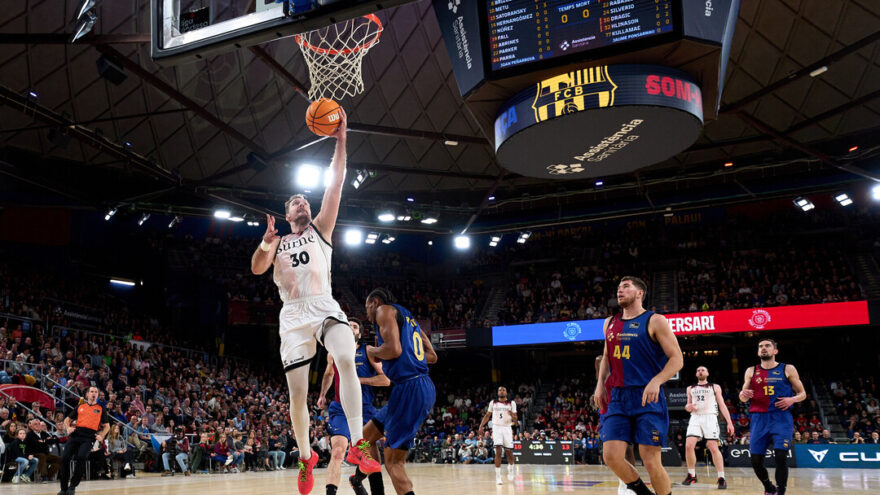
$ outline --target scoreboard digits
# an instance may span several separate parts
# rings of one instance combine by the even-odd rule
[[[673,31],[672,0],[486,0],[486,6],[491,67],[494,71],[616,44]]]

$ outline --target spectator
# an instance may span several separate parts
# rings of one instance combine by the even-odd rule
[[[27,431],[23,428],[16,430],[16,436],[9,446],[9,458],[18,463],[18,467],[12,481],[13,484],[24,483],[31,483],[33,475],[38,466],[39,461],[32,452],[29,452],[26,439]]]

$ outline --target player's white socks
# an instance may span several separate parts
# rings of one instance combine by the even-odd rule
[[[358,378],[354,361],[356,349],[356,344],[351,330],[348,326],[341,323],[329,324],[324,330],[323,335],[324,345],[332,357],[339,375],[340,393],[340,401],[346,417],[353,445],[363,438],[362,394],[360,382]]]
[[[496,474],[496,476],[500,478],[501,476],[501,467],[497,467],[495,468]]]
[[[302,366],[286,372],[286,377],[288,384],[290,405],[291,407],[290,415],[294,433],[302,461],[310,458],[312,453],[309,438],[309,416],[307,404],[308,380],[309,366]]]
[[[693,477],[695,477],[695,468],[693,469],[689,469],[687,470],[689,475]]]
[[[724,471],[720,471],[719,473],[718,471],[718,477],[721,478],[725,478],[725,476]]]

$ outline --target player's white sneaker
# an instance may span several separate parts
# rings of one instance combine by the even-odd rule
[[[496,477],[496,483],[497,485],[501,485],[503,484],[501,475],[499,474],[497,474]]]
[[[512,467],[508,466],[507,473],[507,479],[511,481],[513,481],[515,475],[514,470]]]
[[[634,491],[630,490],[626,485],[626,484],[621,481],[619,483],[618,491],[618,495],[636,495]]]

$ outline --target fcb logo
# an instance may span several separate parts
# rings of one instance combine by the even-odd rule
[[[771,318],[770,313],[762,309],[757,309],[759,310],[754,310],[752,316],[748,321],[751,326],[756,329],[762,329],[766,326],[771,322]]]
[[[656,430],[652,430],[651,435],[652,433],[652,442],[655,443],[659,443],[660,441],[660,436],[659,431],[655,429]]]
[[[633,329],[637,329],[640,327],[640,323],[638,322],[633,322],[629,324],[629,328]]]
[[[760,376],[755,379],[755,382],[759,384],[762,383],[763,379]]]
[[[575,163],[571,164],[560,164],[550,165],[546,167],[549,174],[554,175],[563,175],[574,174],[579,173],[584,171],[585,169],[581,163]]]
[[[532,107],[535,112],[535,120],[539,122],[566,114],[582,111],[589,107],[598,108],[613,106],[617,86],[609,77],[607,66],[599,66],[565,73],[542,81],[538,83],[535,97]]]

